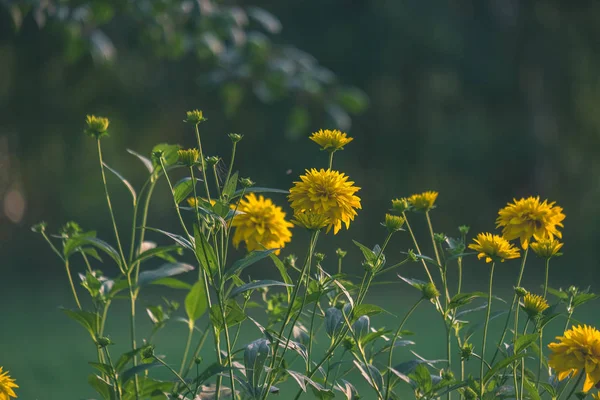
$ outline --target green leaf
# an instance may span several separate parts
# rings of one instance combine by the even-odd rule
[[[135,207],[135,205],[137,201],[137,196],[136,192],[134,188],[129,181],[124,178],[120,173],[110,167],[105,163],[103,161],[103,166],[111,172],[118,178],[120,179],[123,184],[127,187],[131,194],[133,199],[133,204]]]
[[[203,372],[199,374],[197,378],[192,381],[192,384],[200,385],[212,377],[216,375],[224,372],[229,370],[229,368],[220,365],[220,364],[216,362],[208,366]]]
[[[185,307],[186,313],[190,321],[195,321],[199,319],[206,311],[208,307],[206,296],[206,292],[204,286],[204,282],[198,280],[192,287],[192,288],[185,298]]]
[[[235,300],[229,300],[226,305],[225,309],[226,321],[228,327],[236,325],[240,323],[246,319],[246,316],[244,312]],[[209,311],[210,320],[217,330],[222,330],[224,325],[223,320],[222,313],[221,309],[218,304],[213,304]]]
[[[579,293],[573,298],[572,305],[573,307],[577,307],[583,304],[592,300],[594,300],[600,297],[600,296],[592,293]]]
[[[125,371],[121,374],[120,379],[123,385],[128,381],[134,377],[134,376],[144,372],[152,368],[160,367],[164,366],[160,363],[156,362],[155,363],[143,364],[138,365],[131,368]]]
[[[195,251],[194,250],[194,248],[191,242],[185,238],[179,235],[169,232],[155,228],[148,227],[144,227],[144,229],[163,234],[164,235],[170,238],[183,247],[189,250]]]
[[[479,322],[474,324],[470,324],[469,327],[465,333],[465,340],[468,340],[477,330],[483,326],[483,322]],[[498,310],[500,311],[491,312],[489,321],[491,321],[496,318],[502,315],[507,313],[507,311],[505,310]]]
[[[177,251],[181,249],[181,246],[177,245],[171,245],[173,246],[156,247],[145,251],[140,254],[135,258],[131,264],[133,265],[137,263],[145,260],[152,257],[158,257],[163,258],[171,252]]]
[[[370,332],[360,339],[360,340],[363,345],[363,346],[387,334],[392,333],[390,332],[392,331],[381,328],[374,332]],[[404,344],[400,342],[408,342],[410,341],[405,341],[399,340],[396,342],[396,346],[408,345],[408,343]],[[414,344],[414,341],[410,343]]]
[[[325,312],[325,329],[327,334],[331,337],[335,336],[336,333],[342,328],[343,324],[343,314],[339,309],[334,307],[329,307]]]
[[[548,287],[548,292],[561,300],[568,301],[569,297],[569,295],[561,289],[562,290],[558,290]]]
[[[543,382],[540,382],[540,386],[542,387],[549,393],[552,398],[556,398],[558,394],[556,390],[551,384]]]
[[[115,262],[119,266],[121,266],[121,259],[119,253],[109,244],[98,238],[89,236],[79,236],[68,240],[65,244],[64,251],[65,258],[69,258],[73,254],[81,247],[87,244],[91,245],[101,250],[111,257]]]
[[[175,289],[187,289],[187,290],[191,289],[192,285],[182,281],[175,278],[167,277],[163,278],[161,278],[156,280],[152,282],[150,282],[150,284],[163,286]]]
[[[114,400],[115,398],[113,389],[113,385],[107,382],[103,379],[96,375],[92,374],[88,376],[88,384],[105,400]]]
[[[178,204],[185,200],[193,191],[194,187],[194,184],[190,177],[185,177],[175,184],[173,191],[173,196],[176,203]]]
[[[291,300],[291,297],[293,282],[288,273],[285,266],[282,261],[278,258],[279,257],[272,252],[269,256],[275,265],[279,272],[283,280],[286,284],[291,285],[286,287],[287,294],[287,298],[288,304]]]
[[[225,270],[224,276],[225,280],[235,274],[237,274],[246,268],[267,257],[279,249],[270,249],[268,250],[253,251],[248,254],[242,259],[235,261],[229,268]]]
[[[230,199],[228,198],[232,197],[235,192],[237,187],[238,177],[238,172],[234,172],[230,177],[229,180],[225,183],[223,187],[222,194],[225,199]]]
[[[527,376],[526,376],[522,378],[523,380],[525,390],[527,391],[531,400],[541,400],[541,398],[535,386],[527,378]]]
[[[244,351],[244,362],[248,383],[255,389],[259,388],[265,362],[270,353],[270,348],[269,343],[266,339],[262,338],[257,340],[256,340],[247,345]]]
[[[516,353],[509,357],[504,359],[493,365],[491,369],[485,374],[483,381],[486,385],[490,379],[494,377],[497,372],[505,368],[514,362],[524,357],[526,353],[520,352],[522,353]]]
[[[115,364],[115,368],[117,372],[121,372],[123,369],[134,357],[136,355],[143,349],[141,348],[137,348],[139,349],[132,350],[121,355]]]
[[[251,188],[240,189],[242,190],[238,190],[231,196],[231,200],[241,196],[242,194],[255,193],[274,193],[289,194],[288,190],[283,190],[270,188],[258,187],[249,187]]]
[[[181,263],[168,263],[154,270],[144,271],[139,274],[138,285],[141,286],[151,283],[162,278],[169,277],[191,271],[195,268],[189,264]]]
[[[152,148],[152,153],[159,152],[163,152],[164,163],[165,167],[167,167],[176,164],[178,161],[178,150],[180,149],[180,145],[171,145],[166,143],[162,143],[157,145]],[[162,168],[159,161],[152,156],[153,171],[156,173],[161,172]]]
[[[93,341],[95,341],[97,329],[97,314],[86,311],[80,310],[72,310],[64,308],[60,309],[70,318],[74,320],[84,327],[89,333]]]
[[[239,294],[247,291],[264,287],[275,286],[294,286],[282,282],[271,280],[258,280],[241,286],[233,289],[230,293],[228,297],[233,298]]]
[[[427,367],[423,363],[419,363],[415,368],[414,372],[409,375],[412,380],[417,383],[418,388],[424,393],[429,393],[433,386],[431,375]]]
[[[209,243],[206,238],[203,232],[199,230],[197,225],[194,225],[195,246],[195,250],[196,256],[200,263],[203,269],[209,276],[213,276],[218,270],[218,265],[215,254],[214,250]]]
[[[150,173],[152,173],[154,169],[152,162],[146,157],[132,150],[128,149],[127,148],[127,152],[135,156],[142,162],[149,172]]]
[[[360,317],[365,315],[368,316],[372,316],[380,313],[386,311],[378,306],[370,304],[361,304],[356,306],[353,310],[352,318],[351,322],[355,321]]]
[[[526,334],[528,335],[523,335],[518,337],[516,342],[514,344],[514,353],[516,354],[520,353],[526,349],[528,347],[537,341],[539,336],[538,334]]]
[[[452,309],[463,306],[469,303],[476,298],[486,298],[489,294],[482,292],[472,292],[468,293],[463,293],[453,296],[448,306],[449,309]]]
[[[95,368],[102,373],[109,376],[112,376],[114,372],[113,368],[110,365],[96,362],[88,362],[88,364]]]
[[[360,243],[354,240],[353,239],[353,243],[361,250],[366,261],[371,262],[375,262],[377,258],[377,254],[375,254],[372,250]]]
[[[428,283],[427,282],[420,280],[410,278],[406,278],[398,274],[397,276],[404,281],[413,287],[419,290],[422,290],[422,287],[426,285]]]

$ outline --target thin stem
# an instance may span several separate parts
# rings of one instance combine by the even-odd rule
[[[127,274],[127,279],[129,288],[130,300],[130,335],[132,350],[134,350],[137,348],[136,339],[136,322],[135,324],[136,313],[135,309],[136,295],[135,295],[131,278],[131,270]],[[134,377],[135,381],[135,386],[136,400],[138,397],[139,390],[139,386],[137,375]],[[135,354],[133,358],[133,363],[134,367],[137,366],[137,354]]]
[[[113,372],[113,375],[114,389],[116,393],[119,400],[122,398],[122,391],[119,382],[115,373],[115,369],[111,358],[108,350],[105,346],[104,349],[108,361],[111,368]]]
[[[221,193],[220,184],[217,172],[216,165],[217,164],[213,165],[213,172],[216,186],[219,199],[220,197],[221,199]]]
[[[486,318],[484,323],[484,327],[482,345],[481,355],[480,378],[480,398],[483,399],[485,389],[485,385],[483,380],[484,376],[484,368],[485,352],[487,337],[487,333],[491,310],[492,300],[493,279],[493,275],[495,266],[495,262],[493,262],[490,271],[489,285],[488,298],[488,302],[486,314]]]
[[[546,259],[545,268],[545,274],[544,293],[543,297],[545,300],[547,296],[548,286],[549,270],[549,266],[550,258],[548,258]]]
[[[231,175],[233,169],[236,152],[237,144],[237,142],[233,142],[231,159],[227,175],[225,180],[225,184],[227,184],[227,182],[229,182]]]
[[[200,155],[201,165],[205,189],[208,201],[211,202],[211,198],[208,183],[206,172],[205,163],[206,165],[206,160],[204,159],[201,141],[199,131],[198,124],[195,125],[195,130],[199,151]]]
[[[517,306],[515,310],[514,323],[514,328],[513,330],[514,334],[513,343],[516,342],[518,336],[519,316],[519,304],[517,301]],[[515,399],[518,400],[519,398],[519,388],[516,375],[516,370],[519,364],[519,361],[515,361],[513,365],[513,370],[515,389]]]
[[[582,380],[585,374],[585,370],[583,369],[582,369],[577,380],[569,393],[565,400],[569,400],[571,396],[572,396]]]
[[[393,357],[393,351],[395,347],[398,338],[400,334],[405,323],[411,315],[421,303],[424,299],[422,296],[412,307],[405,315],[400,325],[396,331],[393,338],[388,357],[388,366],[387,377],[386,390],[385,394],[384,399],[388,399],[391,388],[390,386],[391,376],[391,372]]]
[[[431,220],[429,213],[429,211],[425,212],[425,213],[428,226],[431,239],[437,263],[441,266],[442,265],[440,257],[435,240],[434,233]]]
[[[121,267],[123,271],[127,271],[127,263],[124,254],[120,239],[118,230],[108,189],[104,167],[100,138],[97,141],[98,155],[100,166],[104,190],[109,211],[118,248],[123,264]]]
[[[183,374],[185,363],[187,359],[187,355],[189,351],[191,345],[192,337],[193,337],[194,325],[192,321],[189,321],[188,326],[189,330],[186,343],[185,349],[183,355],[183,357],[180,368],[179,373],[181,375]]]
[[[317,308],[319,304],[320,298],[320,292],[319,295],[316,300],[313,309],[309,330],[309,338],[306,368],[307,373],[310,370],[312,350],[313,340],[312,341],[313,335],[315,317],[317,312]]]
[[[69,260],[65,258],[65,267],[72,292],[76,303],[78,308],[81,310],[82,308],[75,288],[70,270],[69,264]]]
[[[140,250],[143,244],[145,235],[149,206],[157,181],[157,180],[151,178],[150,186],[149,186],[144,203],[142,211],[141,232],[140,232],[138,244],[138,250]],[[141,262],[137,262],[134,267],[136,272],[135,273],[135,282],[138,281]]]
[[[461,293],[462,285],[462,277],[463,273],[462,266],[462,257],[460,257],[457,259],[458,269],[458,283],[457,294],[459,294]]]
[[[331,171],[333,164],[333,158],[335,151],[330,151],[329,154],[329,165],[328,163],[329,167],[328,167]]]
[[[172,372],[186,388],[189,392],[193,392],[192,390],[185,380],[171,367],[161,359],[154,355],[153,354],[153,358]]]
[[[207,326],[204,330],[201,337],[187,366],[183,374],[184,377],[187,376],[199,354],[204,344],[209,332],[209,326]]]
[[[491,364],[493,365],[496,358],[499,353],[499,350],[504,340],[507,331],[510,318],[513,309],[518,298],[518,296],[516,293],[513,295],[513,299],[505,321],[505,323],[501,337],[499,341],[499,345],[498,345],[492,358]],[[529,248],[524,252],[517,282],[515,287],[520,287],[527,258]]]
[[[407,217],[406,218],[406,213],[402,213],[405,220],[405,224],[414,244],[417,251],[418,255],[422,255],[422,254],[415,236],[413,232]],[[424,259],[421,258],[421,261],[427,275],[431,283],[435,283],[430,272]]]
[[[177,214],[181,225],[186,234],[188,238],[192,237],[189,232],[182,217],[179,207],[175,198],[175,194],[174,189],[171,183],[171,181],[166,171],[163,159],[163,157],[160,157],[160,162],[162,169],[163,167],[164,174],[170,188],[175,208]]]

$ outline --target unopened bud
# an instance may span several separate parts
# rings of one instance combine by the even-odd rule
[[[197,149],[193,148],[191,149],[185,149],[178,150],[177,155],[178,153],[178,161],[186,166],[191,167],[195,165],[198,161],[199,157],[199,152]]]
[[[317,263],[321,263],[324,259],[325,258],[325,254],[321,253],[315,253],[314,256]]]
[[[228,135],[233,144],[237,143],[242,140],[243,137],[244,136],[236,133],[231,133]]]
[[[217,164],[219,162],[220,158],[217,156],[209,156],[211,157],[206,157],[206,162],[209,166],[213,166]]]
[[[109,119],[102,117],[97,117],[93,115],[86,115],[86,128],[83,130],[86,134],[99,140],[101,137],[108,136],[107,130],[109,125]]]
[[[154,358],[154,346],[152,345],[146,345],[142,350],[142,357],[145,359],[150,359]]]
[[[462,235],[467,235],[470,229],[470,227],[466,225],[462,225],[458,227],[459,231]]]
[[[406,198],[399,198],[397,199],[392,200],[392,208],[396,211],[400,213],[402,213],[409,209],[409,204]]]
[[[437,289],[433,283],[429,282],[429,283],[424,284],[421,289],[423,297],[429,300],[432,300],[440,296],[440,292]]]
[[[396,232],[402,229],[402,227],[405,223],[405,219],[402,217],[389,214],[385,214],[385,221],[384,225],[388,230],[390,232]]]
[[[103,348],[109,345],[113,344],[113,342],[107,337],[99,337],[98,339],[97,337],[96,344],[97,344],[99,348]]]
[[[515,287],[515,294],[520,298],[525,297],[528,293],[528,292],[525,288],[521,287]]]
[[[44,233],[47,227],[47,223],[44,221],[42,221],[32,226],[31,229],[32,231],[38,233]]]
[[[191,110],[193,111],[188,111],[186,114],[186,119],[183,121],[189,123],[196,124],[196,125],[206,120],[203,116],[203,112],[200,110]]]
[[[239,180],[242,187],[247,188],[251,187],[256,183],[249,178],[240,178]]]

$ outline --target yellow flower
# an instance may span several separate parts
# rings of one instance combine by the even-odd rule
[[[493,261],[499,261],[504,262],[504,260],[518,258],[520,255],[519,250],[512,245],[505,239],[498,235],[494,235],[490,233],[479,233],[473,243],[468,246],[469,248],[478,252],[478,259],[485,258],[486,263],[489,263]]]
[[[283,248],[287,242],[290,242],[292,235],[290,229],[293,225],[285,219],[286,214],[283,212],[281,207],[277,206],[269,199],[262,196],[257,197],[254,193],[250,193],[239,202],[238,211],[241,213],[233,218],[232,226],[236,228],[232,241],[236,249],[243,240],[248,251],[278,248]]]
[[[198,162],[199,158],[199,153],[198,149],[193,148],[191,149],[181,149],[177,151],[179,163],[180,162],[189,167],[193,166],[194,165]]]
[[[109,119],[102,117],[97,117],[93,115],[86,115],[86,127],[83,131],[90,136],[98,139],[104,136],[108,136],[107,130],[109,126]]]
[[[292,223],[305,228],[309,230],[319,230],[329,225],[330,224],[330,220],[328,216],[324,214],[318,214],[311,211],[302,211],[294,214],[294,218],[292,221]]]
[[[305,175],[300,176],[301,182],[295,182],[288,197],[295,214],[310,211],[316,214],[322,214],[329,218],[328,233],[334,227],[334,234],[338,233],[344,223],[347,229],[357,214],[356,210],[361,208],[360,198],[354,194],[361,188],[354,186],[354,182],[348,180],[348,176],[337,171],[320,169],[322,170],[311,169],[306,171]]]
[[[536,242],[531,243],[531,248],[535,254],[542,258],[550,258],[555,257],[561,255],[559,252],[563,245],[563,243],[561,243],[557,240],[553,239],[541,239]]]
[[[405,198],[399,198],[397,199],[393,199],[392,202],[392,208],[396,211],[400,213],[404,213],[409,208],[409,204],[407,199]]]
[[[16,398],[17,396],[13,390],[14,388],[18,388],[19,386],[15,384],[15,380],[11,378],[8,371],[4,372],[2,367],[0,367],[0,400],[10,400],[10,397]]]
[[[565,217],[561,207],[555,206],[555,202],[549,202],[545,200],[541,202],[539,197],[535,197],[523,198],[519,200],[514,199],[512,203],[508,203],[507,206],[500,210],[496,222],[498,228],[502,227],[502,234],[507,240],[511,240],[519,238],[523,249],[527,249],[532,236],[537,240],[546,239],[561,238],[562,235],[558,228],[563,226],[562,222]]]
[[[405,219],[401,216],[397,216],[389,214],[385,214],[385,222],[383,225],[391,232],[395,232],[401,230],[405,222]]]
[[[546,300],[541,296],[529,293],[527,293],[523,299],[523,310],[527,313],[530,318],[533,318],[537,316],[547,309],[549,306]]]
[[[333,152],[342,149],[347,144],[351,142],[354,139],[346,136],[348,135],[338,130],[320,130],[314,133],[309,138],[321,146],[323,150],[327,150]]]
[[[434,191],[427,191],[420,194],[415,194],[411,195],[408,199],[408,203],[416,210],[426,212],[433,208],[439,193]]]
[[[564,332],[564,336],[557,337],[559,343],[550,343],[548,346],[551,351],[549,358],[549,366],[555,369],[558,374],[558,379],[563,380],[572,373],[576,374],[583,370],[585,374],[585,380],[582,391],[587,392],[600,381],[600,332],[595,328],[585,325],[572,328]]]

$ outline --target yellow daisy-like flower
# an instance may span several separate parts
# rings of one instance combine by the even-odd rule
[[[83,131],[91,137],[100,138],[108,135],[107,130],[110,123],[108,119],[104,117],[98,117],[94,115],[86,115],[86,127]]]
[[[241,213],[233,218],[232,226],[236,228],[232,241],[236,249],[243,240],[248,251],[278,248],[283,248],[285,244],[291,241],[291,233],[290,228],[294,225],[285,219],[286,215],[283,211],[281,207],[277,206],[269,199],[262,196],[257,197],[253,192],[244,197],[239,203],[238,210]]]
[[[385,219],[384,226],[391,232],[395,232],[401,230],[405,222],[405,219],[401,216],[397,216],[389,214],[385,214]]]
[[[318,132],[314,132],[309,138],[321,146],[322,149],[332,152],[343,149],[344,146],[349,143],[354,139],[346,136],[348,135],[338,130],[319,130]]]
[[[554,257],[561,255],[559,252],[563,245],[564,244],[555,239],[542,239],[531,243],[530,245],[535,254],[542,258],[546,258],[546,259]]]
[[[310,211],[316,214],[321,214],[329,218],[328,233],[333,228],[336,235],[341,228],[343,223],[348,227],[357,214],[356,210],[361,208],[360,198],[354,194],[361,188],[354,186],[354,182],[348,180],[348,176],[337,171],[312,169],[306,171],[305,175],[300,176],[301,182],[295,182],[288,197],[295,214]]]
[[[547,309],[549,306],[546,300],[541,296],[530,293],[527,293],[523,299],[523,309],[531,319],[537,316]]]
[[[439,193],[435,191],[427,191],[425,192],[411,195],[407,200],[410,205],[411,206],[418,211],[426,212],[433,208]]]
[[[485,258],[486,263],[489,263],[493,261],[499,261],[503,262],[508,259],[518,258],[520,255],[519,250],[512,245],[505,239],[498,235],[494,235],[490,233],[479,233],[473,243],[468,246],[469,248],[478,252],[478,259]]]
[[[318,214],[311,211],[302,211],[294,214],[294,218],[292,221],[294,224],[305,228],[309,230],[319,230],[329,225],[330,224],[330,220],[328,216],[324,214]]]
[[[508,203],[507,206],[500,210],[496,222],[498,228],[502,227],[502,234],[507,240],[511,240],[519,238],[523,249],[527,249],[532,236],[537,240],[545,239],[562,238],[562,234],[558,229],[563,226],[562,222],[565,216],[561,207],[555,206],[555,202],[541,201],[539,197],[535,197],[523,198],[519,200],[514,199],[512,203]]]
[[[8,371],[4,372],[2,367],[0,367],[0,400],[10,400],[11,397],[18,398],[13,389],[20,387],[15,383],[15,380],[11,378]]]
[[[585,380],[582,391],[587,392],[600,381],[600,332],[595,328],[585,325],[572,328],[564,332],[564,336],[560,336],[556,338],[560,342],[550,343],[548,346],[551,351],[548,362],[549,366],[555,369],[559,380],[563,380],[572,373],[576,374],[583,370],[585,374]]]

